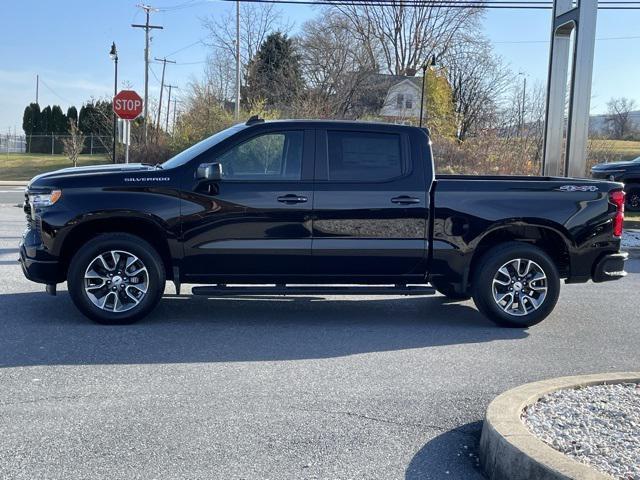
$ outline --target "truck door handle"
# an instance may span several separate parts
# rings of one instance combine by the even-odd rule
[[[405,195],[401,196],[395,197],[391,199],[391,202],[397,204],[416,204],[420,203],[420,199],[418,198],[412,197]]]
[[[286,195],[277,197],[278,202],[279,202],[287,204],[292,204],[303,203],[307,202],[307,197],[299,195],[293,194],[288,194]]]

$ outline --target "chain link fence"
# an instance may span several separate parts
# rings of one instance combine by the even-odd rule
[[[33,154],[39,153],[44,154],[62,154],[64,149],[63,140],[70,137],[70,135],[52,133],[47,135],[20,135],[4,134],[0,135],[0,154],[18,153]],[[106,136],[90,134],[85,137],[82,154],[106,154],[110,153],[113,140],[112,136]]]

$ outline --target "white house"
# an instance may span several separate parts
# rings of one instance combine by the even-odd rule
[[[422,82],[422,77],[406,77],[406,78],[392,85],[388,91],[383,105],[380,111],[380,115],[384,117],[391,117],[397,120],[418,118],[420,113],[420,106]]]

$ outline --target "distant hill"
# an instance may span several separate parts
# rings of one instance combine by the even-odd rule
[[[595,133],[606,133],[607,129],[606,114],[601,114],[599,115],[594,115],[590,116],[589,127],[590,132]],[[632,123],[634,124],[636,128],[640,128],[640,110],[638,111],[634,111],[630,113]]]

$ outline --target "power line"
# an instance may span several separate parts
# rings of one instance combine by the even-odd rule
[[[205,38],[201,38],[196,41],[185,46],[180,48],[177,50],[165,56],[170,57],[178,53],[194,46],[202,43],[204,39]]]
[[[457,8],[496,9],[538,9],[545,10],[552,9],[553,4],[549,2],[521,1],[516,0],[512,2],[505,1],[485,2],[477,2],[466,0],[443,0],[439,1],[435,0],[404,0],[401,5],[404,7],[424,7]],[[352,1],[342,0],[333,1],[329,0],[217,0],[215,1],[250,3],[302,5],[354,6],[400,6],[399,2],[395,0],[356,0]],[[598,9],[605,10],[640,10],[640,2],[612,2],[598,7]]]
[[[56,92],[41,78],[40,77],[39,82],[43,85],[55,96],[57,97],[61,100],[69,104],[69,105],[73,105],[73,102],[64,97],[60,95]]]
[[[552,8],[553,3],[546,0],[488,0],[484,1],[464,0],[406,0],[400,3],[404,6],[444,6],[450,8],[465,8],[469,7],[480,8]],[[400,5],[398,0],[316,0],[238,0],[242,3],[270,3],[310,5],[363,6],[396,6]],[[608,1],[599,1],[599,9],[640,9],[640,1]],[[224,1],[231,2],[237,0],[212,0],[194,1],[170,7],[165,7],[160,11],[170,11],[193,7],[217,1]]]

